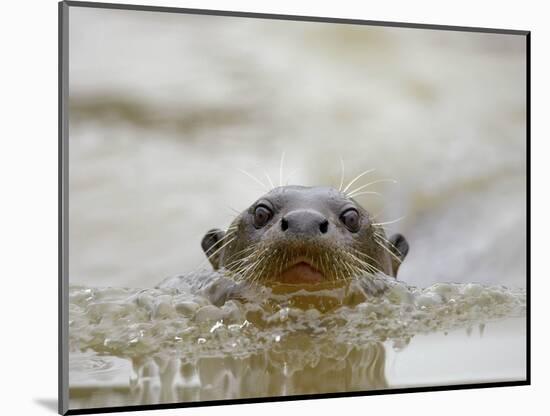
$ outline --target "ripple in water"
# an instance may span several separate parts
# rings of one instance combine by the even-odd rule
[[[414,337],[465,329],[463,339],[472,338],[472,329],[477,327],[481,336],[486,324],[505,319],[525,317],[525,290],[475,284],[440,283],[422,290],[392,279],[382,295],[365,295],[365,282],[357,281],[345,286],[312,288],[283,286],[241,288],[238,292],[227,289],[232,283],[219,274],[206,272],[192,275],[168,279],[156,288],[142,289],[70,287],[69,330],[71,408],[289,395],[388,388],[398,384],[387,379],[388,355],[402,354]]]

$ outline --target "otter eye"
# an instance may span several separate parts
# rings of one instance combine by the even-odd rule
[[[265,226],[272,216],[272,212],[269,208],[264,205],[259,205],[255,208],[254,215],[254,226],[258,228]]]
[[[353,209],[349,209],[343,213],[340,217],[340,219],[349,231],[354,232],[354,233],[359,231],[360,227],[359,214],[356,209],[351,208]]]

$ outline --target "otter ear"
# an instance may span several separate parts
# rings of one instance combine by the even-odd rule
[[[218,229],[211,229],[206,233],[201,242],[201,246],[209,260],[215,271],[219,268],[220,254],[219,248],[223,245],[219,243],[221,242],[225,234],[222,230]]]
[[[398,271],[399,267],[405,258],[409,250],[409,245],[407,241],[403,235],[398,233],[393,235],[388,239],[391,244],[390,249],[395,256],[394,258],[392,255],[392,264],[393,276],[396,276]]]

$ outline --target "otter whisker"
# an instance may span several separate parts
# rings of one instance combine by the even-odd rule
[[[376,243],[385,250],[393,257],[397,260],[400,265],[402,262],[403,261],[384,244],[377,240],[375,240]]]
[[[231,272],[238,273],[241,271],[250,264],[250,259],[246,260],[248,261],[236,261],[229,264],[224,265],[225,269]]]
[[[362,260],[351,253],[348,255],[360,264],[366,267],[372,271],[370,272],[374,271],[382,274],[386,274],[380,270],[370,263]]]
[[[242,169],[238,168],[237,170],[247,176],[255,182],[262,186],[266,192],[269,191],[269,188],[261,181],[256,177],[250,173]]]
[[[238,259],[225,264],[226,268],[231,269],[237,269],[234,271],[241,271],[245,269],[249,265],[253,263],[257,257],[256,247],[251,247],[254,249],[251,251],[249,246],[249,248],[240,251],[231,256],[233,258],[239,256],[245,252],[252,251],[247,255],[241,258],[236,258]]]
[[[207,257],[209,258],[214,256],[225,247],[236,239],[236,237],[234,237],[232,238],[226,242],[212,253],[206,253]]]
[[[355,256],[350,252],[351,253],[346,253],[345,257],[349,260],[345,262],[355,267],[356,272],[356,274],[358,269],[360,272],[364,272],[363,268],[369,268],[370,265],[366,262],[363,261]],[[362,266],[362,268],[361,268],[356,265]]]
[[[377,274],[385,275],[387,274],[373,265],[371,263],[367,262],[360,261],[359,265],[360,264],[363,268],[363,272],[364,274],[373,275],[373,276]]]
[[[246,271],[248,268],[253,266],[257,260],[257,256],[255,256],[255,253],[251,253],[251,254],[235,261],[230,262],[227,266],[227,268],[228,268],[236,273],[240,274]]]
[[[270,264],[271,258],[270,256],[264,256],[261,256],[257,263],[261,266],[257,271],[254,271],[255,275],[252,277],[252,281],[260,282],[262,280],[270,276],[266,276],[266,270]]]
[[[253,275],[258,267],[259,266],[263,266],[265,263],[265,258],[266,256],[262,254],[265,252],[265,249],[259,249],[260,252],[256,254],[256,256],[257,260],[255,261],[248,267],[243,271],[243,276],[247,278],[244,280],[248,280],[252,275],[252,280],[259,280],[260,276],[259,272],[256,276]]]
[[[230,210],[236,213],[238,214],[236,215],[240,215],[242,213],[233,207],[228,205],[226,207]]]
[[[281,260],[279,263],[279,274],[283,273],[283,263]],[[279,250],[275,250],[275,253],[278,253]]]
[[[341,280],[342,276],[341,277],[343,266],[342,268],[340,257],[338,256],[332,263],[331,267],[331,271],[332,275],[334,278],[334,280]]]
[[[237,227],[228,227],[225,231],[225,232],[224,236],[220,239],[220,241],[228,238],[228,236],[230,236],[234,234],[237,229]]]
[[[344,182],[344,176],[345,172],[344,161],[342,157],[340,157],[341,167],[341,173],[340,184],[338,189],[341,193]]]
[[[249,275],[255,274],[251,277],[253,281],[261,281],[265,277],[264,274],[267,267],[270,266],[271,259],[271,255],[266,248],[262,248],[257,254],[256,252],[257,260],[255,266],[249,270]]]
[[[258,271],[254,272],[255,273],[250,280],[252,282],[260,282],[264,276],[265,270],[267,266],[264,262],[259,261],[258,263],[262,264]]]
[[[351,197],[356,193],[361,190],[369,186],[379,183],[389,182],[392,183],[398,183],[397,180],[389,178],[385,178],[387,179],[382,179],[373,181],[363,185],[346,194],[350,197]]]
[[[317,257],[311,257],[312,261],[312,264],[310,264],[314,267],[312,268],[319,269],[319,263]]]
[[[233,265],[237,263],[238,262],[244,262],[248,260],[253,257],[254,251],[250,249],[252,248],[250,247],[238,251],[237,252],[232,254],[227,260],[232,260],[230,259],[236,258],[236,260],[235,260],[225,264],[227,265]]]
[[[207,264],[208,264],[210,258],[216,254],[217,254],[218,250],[210,254],[206,253],[207,258],[202,260],[194,269],[191,273],[195,273],[197,272],[201,269]],[[223,242],[228,238],[233,236],[233,234],[229,233],[225,234],[220,240],[213,244],[209,249],[210,250],[217,245]],[[223,246],[219,248],[223,248]]]
[[[367,269],[365,269],[355,265],[352,265],[353,268],[355,272],[354,273],[354,277],[355,277],[367,275],[373,274]]]
[[[349,264],[343,260],[342,255],[342,253],[338,250],[336,254],[336,256],[334,264],[334,276],[336,281],[344,280],[344,281],[348,279],[348,274],[352,273],[351,269],[349,268]]]
[[[325,264],[323,256],[322,255],[319,259],[319,263],[321,270],[326,270],[327,268],[326,264]]]
[[[260,259],[253,262],[239,271],[239,275],[244,279],[242,280],[249,280],[247,276],[251,275],[253,270],[261,263],[261,259]]]
[[[379,226],[391,224],[395,223],[405,218],[407,216],[403,216],[394,220],[385,222],[377,223],[372,223],[373,226]]]
[[[235,234],[234,231],[230,231],[232,232],[227,233],[221,238],[213,244],[210,246],[209,251],[210,251],[216,246],[222,243],[233,236]]]
[[[330,275],[334,275],[334,272],[333,272],[331,263],[327,252],[326,253],[325,251],[324,256],[327,261],[327,271],[330,271]]]
[[[357,265],[350,264],[349,267],[350,267],[352,272],[347,276],[345,280],[348,281],[349,281],[358,276],[362,274],[362,269],[356,266]]]
[[[354,183],[363,176],[367,174],[371,173],[375,171],[375,169],[372,169],[365,171],[355,177],[342,191],[344,193],[348,192],[347,191],[353,184]]]
[[[380,234],[378,233],[374,233],[375,238],[377,238],[381,239],[381,240],[389,245],[399,252],[400,250],[390,241]]]
[[[341,269],[342,269],[347,272],[344,274],[340,274],[339,276],[339,280],[348,281],[352,279],[354,277],[355,273],[352,263],[348,260],[346,253],[340,250],[339,249],[338,256],[338,260],[337,264],[339,264]]]
[[[246,253],[250,253],[256,251],[260,249],[258,246],[253,244],[245,247],[234,254],[234,255],[238,255]]]
[[[252,246],[248,246],[234,253],[233,253],[231,257],[236,257],[244,255],[248,255],[249,256],[253,254],[259,248],[254,245],[250,245]]]
[[[342,268],[342,273],[338,273],[336,277],[336,281],[343,280],[345,281],[348,280],[348,276],[351,272],[350,273],[349,265],[345,263],[340,259],[338,259],[338,265],[339,263],[341,270]]]
[[[262,279],[263,273],[266,267],[266,266],[270,266],[269,260],[269,256],[266,252],[265,248],[260,248],[259,251],[254,254],[255,259],[252,261],[251,266],[245,271],[246,279],[254,282],[258,282]]]
[[[273,266],[273,257],[275,257],[274,253],[267,250],[263,250],[269,254],[262,256],[262,267],[258,272],[256,278],[258,281],[263,280],[274,277]]]
[[[255,267],[257,263],[258,262],[254,262],[248,266],[247,267],[233,272],[233,275],[236,281],[247,281],[249,280],[248,276],[249,272],[249,269]]]
[[[384,274],[377,269],[372,266],[373,265],[367,264],[364,266],[365,268],[362,272],[363,275],[366,275],[373,276],[380,273]]]
[[[193,269],[191,273],[195,273],[202,269],[207,264],[208,264],[210,258],[217,254],[219,250],[223,249],[225,245],[223,245],[212,253],[205,253],[206,255],[206,259],[204,259]],[[227,235],[215,243],[210,247],[210,249],[221,242],[225,239]],[[232,239],[227,242],[227,244],[228,244],[233,241],[236,237],[233,237]]]
[[[284,254],[283,255],[282,260],[280,263],[280,268],[282,274],[283,265],[287,266],[286,265],[288,260],[288,255],[286,251],[282,253]]]
[[[269,175],[267,171],[264,170],[264,174],[266,177],[271,187],[272,190],[273,188],[274,190],[275,186]]]
[[[246,266],[250,261],[252,257],[251,255],[235,260],[224,265],[226,269],[235,269],[235,267],[238,271],[238,268]]]
[[[347,276],[343,276],[343,279],[340,280],[345,280],[345,281],[352,278],[353,274],[353,269],[352,271],[351,266],[348,262],[342,261],[339,257],[339,261],[341,265],[343,265],[345,270],[347,270],[348,274]]]
[[[382,266],[379,261],[371,256],[356,249],[353,248],[351,249],[355,254],[356,255],[360,257],[363,256],[371,260],[377,264],[378,266],[382,267]]]

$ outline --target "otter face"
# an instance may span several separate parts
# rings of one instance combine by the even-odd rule
[[[408,243],[400,233],[387,239],[382,226],[373,223],[371,215],[355,201],[336,189],[324,187],[285,186],[276,188],[264,195],[236,218],[226,232],[217,229],[210,230],[202,240],[202,247],[215,270],[225,268],[237,280],[252,281],[275,281],[283,283],[318,283],[328,281],[346,281],[364,274],[383,273],[394,277],[408,250]]]

